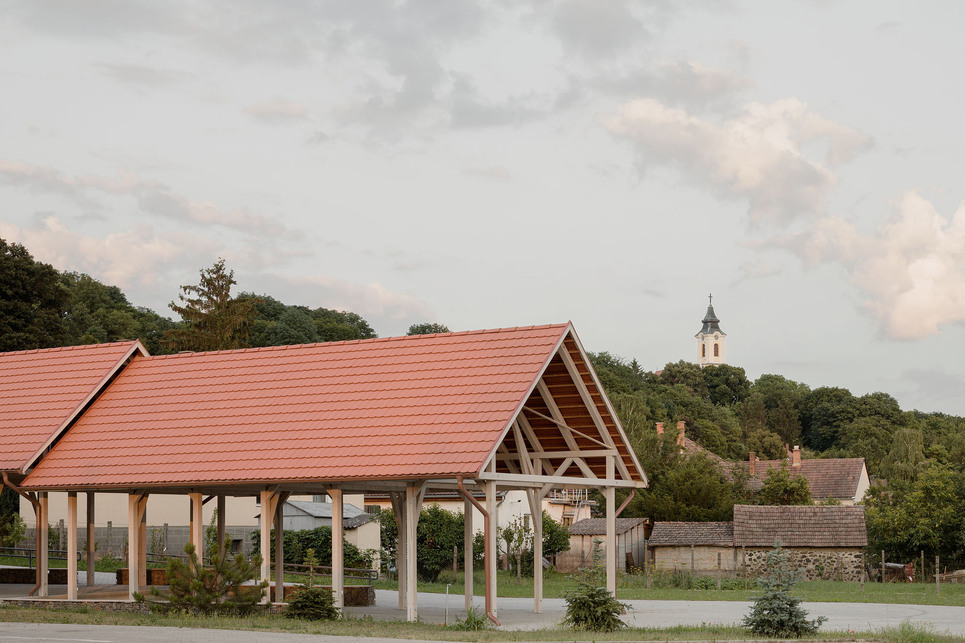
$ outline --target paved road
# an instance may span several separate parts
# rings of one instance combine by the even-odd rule
[[[73,643],[171,642],[200,643],[258,643],[265,641],[284,643],[347,643],[352,640],[367,643],[384,643],[387,639],[357,638],[294,634],[152,627],[3,623],[0,627],[0,643],[11,641]],[[965,607],[846,603],[806,603],[805,607],[812,617],[822,615],[829,618],[821,630],[838,630],[873,631],[882,627],[895,626],[905,621],[926,624],[936,631],[965,636]],[[632,609],[624,619],[633,626],[665,627],[681,624],[735,624],[749,611],[749,603],[720,601],[663,601],[629,600]],[[562,617],[565,603],[560,599],[545,599],[543,614],[533,614],[531,599],[501,598],[498,604],[498,613],[504,629],[537,629],[558,624]],[[403,619],[405,612],[398,610],[397,593],[378,590],[375,608],[367,608],[363,611],[377,619]],[[445,595],[419,593],[420,616],[425,623],[442,623],[445,616]],[[450,621],[463,616],[461,596],[449,596]],[[348,613],[362,613],[361,608],[349,608]]]

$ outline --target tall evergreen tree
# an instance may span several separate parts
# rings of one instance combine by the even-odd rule
[[[236,284],[232,271],[225,269],[225,259],[220,259],[211,267],[200,271],[201,278],[199,284],[182,286],[179,298],[182,304],[170,303],[170,308],[182,317],[182,325],[168,331],[164,334],[164,342],[176,350],[208,351],[234,349],[247,347],[256,310],[256,300],[248,298],[231,298],[230,287]]]

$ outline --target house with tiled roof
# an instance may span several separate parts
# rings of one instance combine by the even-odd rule
[[[699,454],[711,460],[728,481],[732,482],[739,477],[750,492],[758,492],[769,471],[788,466],[791,476],[804,476],[808,481],[812,497],[815,503],[832,501],[851,506],[861,501],[871,484],[865,461],[861,458],[802,459],[799,446],[788,450],[787,458],[782,460],[760,460],[752,450],[747,462],[732,462],[721,457],[698,444],[686,436],[686,425],[681,421],[676,424],[677,440],[681,453],[691,456]],[[664,424],[658,422],[655,427],[658,434],[664,434]]]
[[[746,467],[749,475],[758,480],[765,479],[769,471],[787,466],[792,476],[802,476],[807,479],[813,500],[817,503],[831,501],[835,501],[847,505],[852,505],[861,501],[871,484],[864,458],[801,459],[800,447],[795,446],[784,460],[758,460],[754,452],[750,453]]]
[[[495,621],[496,488],[524,491],[532,512],[537,515],[543,496],[553,488],[597,488],[605,498],[606,539],[616,542],[615,488],[645,488],[646,476],[571,324],[161,356],[134,354],[68,424],[52,418],[47,435],[56,435],[24,471],[27,475],[18,487],[26,494],[67,494],[69,542],[77,543],[77,493],[126,495],[130,597],[143,583],[150,498],[176,494],[190,499],[191,542],[203,545],[203,504],[217,498],[219,532],[223,527],[222,499],[233,496],[259,499],[263,579],[271,578],[271,528],[275,526],[275,579],[282,579],[283,505],[295,495],[326,494],[332,499],[335,603],[342,604],[342,509],[346,495],[379,490],[389,492],[400,533],[400,603],[409,619],[416,620],[415,534],[423,495],[430,489],[458,490],[467,505],[481,510],[487,546],[486,611]],[[607,554],[607,587],[616,589],[615,546]],[[542,578],[535,579],[534,609],[540,610]],[[537,550],[541,542],[538,519],[534,524]],[[467,541],[471,540],[474,526],[467,520]],[[75,582],[67,596],[78,596]],[[68,560],[68,579],[76,561]],[[484,503],[472,494],[482,491]]]
[[[773,506],[738,505],[734,509],[734,521],[720,523],[656,522],[648,543],[653,555],[654,568],[662,570],[683,570],[701,574],[716,574],[718,570],[731,576],[750,577],[761,575],[764,571],[767,553],[779,542],[791,555],[791,564],[801,569],[806,579],[862,580],[863,548],[868,544],[863,506],[836,505]]]

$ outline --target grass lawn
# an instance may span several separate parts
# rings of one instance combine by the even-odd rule
[[[422,623],[393,622],[353,619],[330,622],[311,622],[291,620],[280,616],[224,617],[198,617],[182,615],[138,614],[99,611],[86,608],[44,610],[8,607],[0,607],[0,621],[79,624],[155,626],[300,633],[356,637],[370,637],[451,641],[573,641],[708,640],[760,640],[735,627],[696,626],[660,629],[652,628],[628,628],[612,633],[600,633],[566,629],[551,629],[535,631],[518,631],[496,630],[465,631]],[[912,625],[872,632],[823,632],[811,640],[834,641],[881,641],[885,643],[964,643],[965,638],[938,634]]]
[[[860,583],[832,581],[802,581],[794,589],[792,594],[806,601],[835,602],[855,602],[965,606],[965,584],[944,584],[937,595],[933,583],[864,583],[863,590]],[[712,589],[646,588],[643,575],[619,575],[617,597],[622,600],[721,600],[750,601],[759,594],[757,589]],[[524,578],[517,583],[515,576],[499,570],[497,584],[499,597],[533,597],[532,578]],[[544,598],[560,598],[577,586],[579,577],[547,571],[544,575]],[[419,591],[445,593],[445,583],[427,583],[419,582]],[[449,589],[450,594],[463,594],[463,578],[460,572]],[[478,569],[474,576],[475,594],[482,594],[484,590],[482,571]],[[381,589],[398,589],[395,581],[380,580],[375,586]]]

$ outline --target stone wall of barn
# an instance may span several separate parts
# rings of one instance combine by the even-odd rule
[[[700,575],[717,574],[719,559],[721,572],[726,576],[753,577],[763,575],[766,564],[766,556],[774,548],[739,548],[720,546],[660,546],[652,548],[654,569],[668,571],[692,571]],[[792,567],[802,569],[802,580],[833,580],[860,581],[863,574],[861,548],[794,548],[786,547]]]
[[[857,582],[862,580],[864,574],[863,565],[863,551],[859,548],[797,548],[788,547],[784,548],[790,555],[789,561],[792,567],[802,569],[802,580],[840,580]],[[764,573],[766,565],[766,556],[774,548],[745,548],[742,553],[744,560],[744,572],[749,576],[758,576]]]

